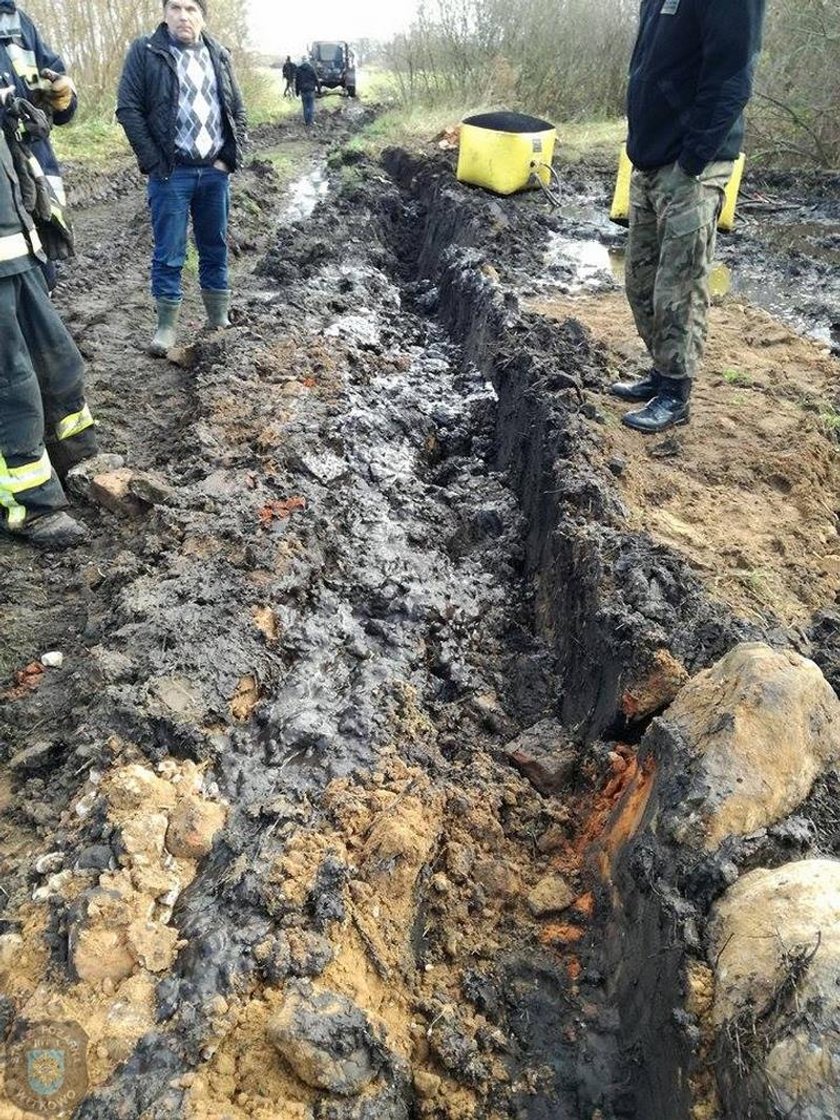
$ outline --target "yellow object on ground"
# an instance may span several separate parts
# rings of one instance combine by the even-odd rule
[[[468,117],[461,124],[457,176],[459,181],[483,187],[502,195],[508,195],[535,185],[531,176],[536,173],[547,187],[550,182],[550,168],[556,137],[556,128],[545,120],[513,112],[493,112]]]
[[[630,180],[633,168],[626,151],[626,147],[622,146],[619,156],[619,162],[615,189],[610,212],[610,219],[618,224],[626,226],[629,222],[630,194]],[[738,193],[745,164],[745,154],[741,152],[734,164],[733,172],[726,186],[724,204],[718,220],[718,230],[729,232],[733,228]]]

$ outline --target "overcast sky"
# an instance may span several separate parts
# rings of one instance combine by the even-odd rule
[[[252,40],[256,49],[269,53],[300,54],[311,40],[352,40],[361,38],[386,39],[409,25],[418,0],[291,0],[250,0]]]

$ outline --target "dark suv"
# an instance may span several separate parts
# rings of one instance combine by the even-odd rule
[[[318,78],[320,94],[323,88],[342,88],[349,97],[356,97],[356,78],[355,55],[346,42],[315,41],[310,45],[309,57]]]

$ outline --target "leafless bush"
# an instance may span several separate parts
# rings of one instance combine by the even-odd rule
[[[389,44],[388,57],[405,101],[459,99],[466,103],[495,102],[547,115],[558,121],[621,116],[624,111],[627,69],[638,18],[638,0],[429,0],[424,0],[412,29]],[[764,50],[759,63],[755,96],[749,110],[751,158],[757,162],[807,164],[829,167],[840,166],[840,0],[776,0],[768,5]]]
[[[388,57],[406,99],[463,97],[466,101],[496,100],[569,119],[614,116],[622,112],[626,70],[636,17],[637,0],[604,0],[599,6],[585,0],[425,0],[412,29],[392,42]]]
[[[749,113],[751,149],[754,159],[764,162],[792,166],[807,164],[833,168],[840,168],[840,3],[836,0],[786,0],[782,3],[768,5],[764,48],[759,69],[755,95]]]

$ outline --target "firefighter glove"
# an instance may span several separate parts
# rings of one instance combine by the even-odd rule
[[[54,112],[62,112],[70,108],[75,92],[75,88],[70,78],[66,75],[49,70],[43,70],[40,75],[51,84],[45,91],[45,96]]]

